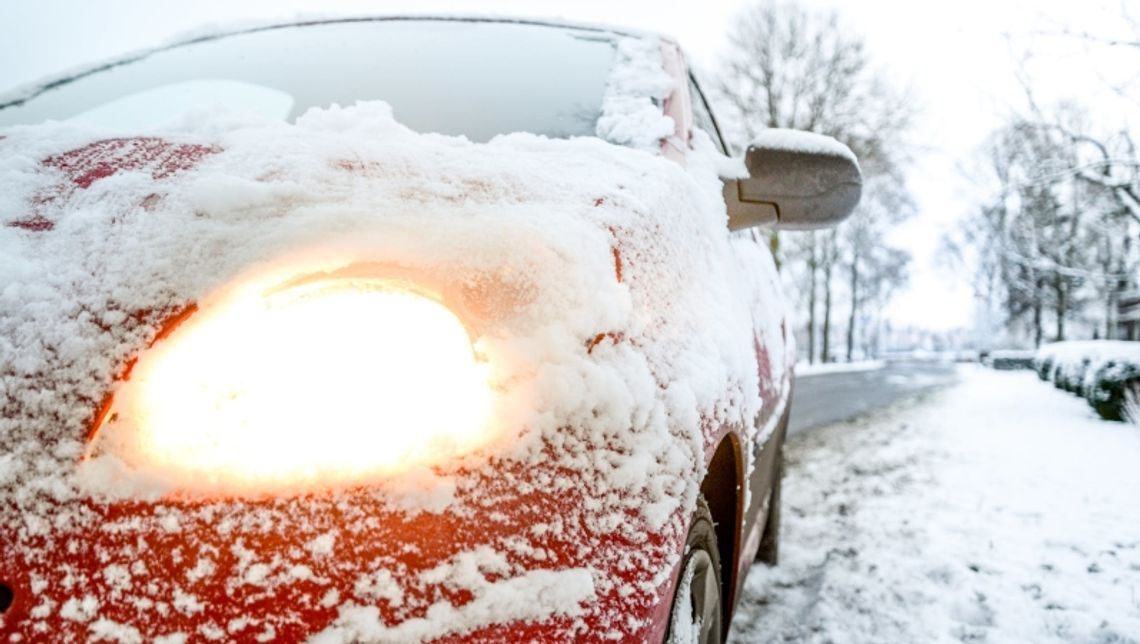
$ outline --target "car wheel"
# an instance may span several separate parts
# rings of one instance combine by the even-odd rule
[[[760,544],[757,551],[756,560],[771,566],[778,564],[780,528],[781,524],[781,498],[782,482],[784,474],[784,465],[783,456],[781,452],[776,468],[775,478],[770,490],[768,514]]]
[[[683,643],[718,644],[722,642],[724,606],[722,591],[720,562],[715,531],[711,513],[705,499],[700,497],[688,534],[680,578],[675,591],[671,609],[669,630],[666,641],[670,643]]]

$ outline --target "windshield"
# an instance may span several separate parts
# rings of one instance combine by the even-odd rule
[[[396,19],[328,23],[261,30],[177,46],[61,84],[23,102],[0,109],[0,127],[63,120],[119,129],[131,129],[160,124],[192,109],[220,106],[291,121],[312,107],[347,106],[362,100],[384,100],[392,106],[396,119],[417,131],[466,136],[483,142],[499,134],[522,131],[556,137],[593,136],[615,50],[613,34],[543,25],[469,21]]]

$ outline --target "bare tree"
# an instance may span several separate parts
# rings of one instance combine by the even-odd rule
[[[870,177],[866,183],[858,215],[841,230],[841,245],[846,254],[845,261],[849,279],[848,292],[850,305],[846,333],[846,357],[849,362],[854,359],[860,319],[870,324],[877,318],[877,311],[867,311],[868,306],[881,306],[898,287],[906,283],[910,257],[908,252],[890,247],[886,242],[887,235],[894,225],[913,214],[916,208],[901,176],[881,173]]]
[[[901,160],[906,147],[903,140],[914,116],[912,97],[893,88],[871,65],[861,39],[843,26],[835,11],[810,11],[794,1],[764,0],[742,11],[729,35],[728,53],[715,88],[727,111],[730,137],[740,146],[765,128],[788,128],[806,130],[831,136],[850,146],[864,166],[892,166]]]
[[[1116,314],[1121,294],[1140,285],[1140,160],[1133,133],[1126,127],[1115,130],[1101,126],[1103,114],[1091,117],[1087,107],[1072,99],[1046,105],[1037,98],[1037,83],[1025,64],[1037,56],[1026,54],[1016,75],[1024,91],[1025,105],[996,135],[1002,142],[992,149],[1004,149],[1005,176],[1000,177],[1002,200],[988,203],[981,218],[991,220],[973,240],[989,248],[990,264],[996,259],[1006,293],[1009,325],[1031,317],[1034,342],[1042,342],[1045,311],[1053,314],[1053,337],[1061,340],[1073,334],[1071,322],[1081,322],[1079,333],[1110,338],[1116,334]],[[1094,33],[1063,24],[1053,31],[1033,32],[1032,39],[1047,38],[1051,46],[1074,45],[1066,55],[1087,57],[1089,73],[1123,101],[1113,106],[1133,113],[1140,104],[1140,87],[1131,71],[1113,80],[1106,75],[1106,68],[1134,69],[1140,62],[1140,22],[1133,7],[1122,2],[1112,32]],[[1124,64],[1103,65],[1110,58]]]
[[[1116,181],[1106,181],[1098,165],[1110,147],[1087,133],[1088,121],[1083,111],[1071,104],[1060,105],[1048,115],[1036,106],[1030,117],[1016,116],[993,136],[985,153],[998,188],[987,204],[965,223],[962,238],[975,246],[978,272],[999,274],[1009,326],[1026,325],[1036,346],[1046,339],[1046,314],[1053,316],[1053,339],[1062,340],[1070,336],[1068,321],[1078,318],[1091,301],[1103,302],[1104,326],[1092,329],[1096,335],[1102,327],[1107,338],[1113,335],[1112,312],[1120,292],[1133,280],[1140,265],[1134,242],[1138,223],[1128,205],[1127,194]],[[1092,158],[1087,151],[1090,141],[1097,141]]]
[[[838,232],[832,229],[822,235],[821,253],[824,291],[822,334],[821,361],[826,363],[831,361],[831,341],[832,287],[834,270],[838,262]]]
[[[858,157],[869,186],[879,177],[897,182],[896,193],[906,193],[902,170],[909,148],[905,139],[914,114],[912,97],[895,89],[872,65],[861,39],[842,24],[836,12],[810,10],[790,0],[763,0],[742,11],[729,36],[730,49],[714,88],[730,139],[739,148],[765,128],[802,129],[832,136],[851,147]],[[854,327],[861,307],[872,300],[859,297],[869,280],[882,279],[881,272],[865,270],[871,246],[885,242],[881,223],[853,233],[789,234],[785,244],[774,233],[770,242],[780,264],[802,274],[801,291],[807,292],[807,336],[808,360],[814,361],[816,354],[817,318],[817,289],[822,288],[822,319],[820,333],[820,358],[826,362],[832,358],[832,319],[839,280],[834,279],[836,271],[847,268],[851,308],[848,317],[848,355],[854,340]],[[864,205],[851,220],[858,223],[871,214]],[[905,270],[905,261],[895,268]]]
[[[1079,50],[1067,54],[1089,56],[1110,53],[1129,64],[1121,65],[1121,70],[1127,70],[1124,75],[1114,78],[1105,77],[1099,65],[1091,66],[1090,73],[1101,75],[1101,79],[1107,89],[1126,101],[1134,105],[1140,105],[1140,84],[1136,83],[1135,68],[1140,62],[1140,15],[1133,4],[1122,0],[1119,6],[1119,12],[1112,33],[1098,33],[1083,29],[1078,29],[1068,24],[1058,24],[1054,29],[1034,32],[1033,37],[1044,36],[1054,43],[1058,41],[1079,46]]]

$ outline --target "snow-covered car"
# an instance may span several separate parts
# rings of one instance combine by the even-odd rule
[[[833,139],[769,130],[734,161],[676,43],[661,37],[603,28],[500,20],[374,18],[266,26],[195,38],[26,88],[0,100],[0,624],[4,641],[494,641],[721,639],[751,562],[777,557],[781,459],[794,357],[772,256],[758,227],[817,228],[846,218],[860,197],[861,177],[853,154]]]

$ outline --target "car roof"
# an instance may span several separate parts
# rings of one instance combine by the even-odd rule
[[[252,25],[248,22],[238,23],[236,28],[227,29],[225,25],[215,25],[184,35],[160,46],[139,50],[105,61],[77,68],[16,88],[11,91],[0,93],[0,110],[20,105],[47,91],[90,75],[140,60],[158,52],[232,36],[280,29],[348,23],[419,21],[490,23],[528,25],[588,31],[635,37],[656,37],[671,43],[676,43],[672,38],[652,32],[612,26],[608,25],[550,19],[505,17],[501,16],[412,14],[408,15],[334,16],[286,21],[273,21]]]

